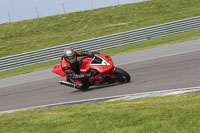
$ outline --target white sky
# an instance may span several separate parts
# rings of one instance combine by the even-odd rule
[[[62,8],[62,3],[64,3],[66,13],[80,11],[87,10],[91,9],[91,0],[0,0],[0,24],[3,23],[8,22],[8,10],[10,13],[12,23],[13,22],[22,20],[35,18],[37,17],[35,8],[38,8],[40,18],[41,17],[50,16],[54,15],[61,14],[63,13]],[[93,2],[93,7],[96,8],[108,7],[109,6],[117,5],[118,1],[118,0],[92,0]],[[120,4],[124,4],[138,2],[143,0],[119,0],[120,3]]]

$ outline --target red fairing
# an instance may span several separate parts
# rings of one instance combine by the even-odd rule
[[[110,72],[113,67],[113,62],[110,56],[108,55],[97,55],[100,57],[105,60],[103,64],[104,65],[101,65],[93,66],[92,69],[96,69],[101,73],[110,73]]]
[[[111,57],[108,55],[103,55],[97,54],[96,56],[101,59],[103,60],[102,63],[97,64],[93,63],[94,61],[94,57],[93,59],[91,58],[86,58],[81,61],[83,62],[80,66],[80,72],[83,73],[87,73],[91,70],[89,69],[95,69],[97,70],[101,73],[106,73],[111,72],[111,71],[113,68],[113,63]]]
[[[56,74],[66,78],[66,76],[62,69],[61,64],[58,64],[54,65],[54,66],[52,70],[52,72]]]
[[[103,55],[97,54],[93,59],[89,58],[82,59],[82,64],[80,66],[80,72],[83,73],[88,73],[91,69],[95,69],[95,70],[99,71],[100,74],[97,75],[93,77],[89,78],[89,81],[95,80],[96,85],[97,84],[100,84],[104,82],[107,75],[111,76],[112,78],[116,78],[116,77],[112,72],[117,68],[113,66],[113,62],[110,56],[108,55]]]
[[[82,62],[80,65],[79,69],[81,73],[88,73],[89,72],[91,68],[90,64],[92,60],[92,58],[86,58],[78,60]]]

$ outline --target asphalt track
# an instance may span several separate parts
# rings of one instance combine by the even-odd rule
[[[65,102],[88,99],[105,97],[119,95],[138,93],[156,91],[191,87],[200,86],[200,47],[200,40],[196,40],[180,44],[174,45],[152,49],[154,51],[147,57],[141,58],[143,56],[148,52],[148,50],[142,51],[139,56],[141,56],[138,60],[126,54],[117,56],[117,66],[127,71],[131,75],[132,79],[130,83],[121,85],[105,87],[99,87],[93,88],[88,91],[84,92],[79,91],[69,87],[59,85],[57,81],[63,78],[55,76],[46,78],[40,77],[40,79],[28,81],[25,79],[23,80],[27,82],[22,83],[19,79],[18,84],[8,84],[0,86],[0,111],[4,111],[9,110],[42,105]],[[8,83],[12,83],[11,78],[3,79],[0,82],[1,83],[5,82]],[[180,51],[175,50],[179,48]],[[17,83],[17,77],[15,77],[16,81]]]

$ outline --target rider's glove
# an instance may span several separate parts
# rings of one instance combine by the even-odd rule
[[[88,56],[92,58],[93,58],[95,54],[92,52],[88,52]]]
[[[95,54],[94,55],[96,54],[100,54],[100,52],[95,51],[91,53]]]
[[[81,54],[85,56],[89,56],[89,57],[93,58],[95,54],[94,52],[82,51],[81,50]]]

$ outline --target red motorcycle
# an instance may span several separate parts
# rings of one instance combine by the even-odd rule
[[[80,66],[79,68],[81,73],[83,73],[83,74],[92,72],[93,73],[91,77],[86,80],[90,87],[91,86],[99,85],[103,84],[120,83],[120,84],[129,82],[131,78],[129,74],[125,71],[121,69],[114,66],[111,57],[108,55],[95,54],[95,55],[93,58],[85,57],[78,60],[80,63],[81,61]],[[61,67],[61,64],[56,64],[51,72],[56,73],[56,74],[66,78],[69,75],[66,75],[63,71]],[[59,81],[59,83],[66,85],[71,85],[72,83],[65,81]]]

